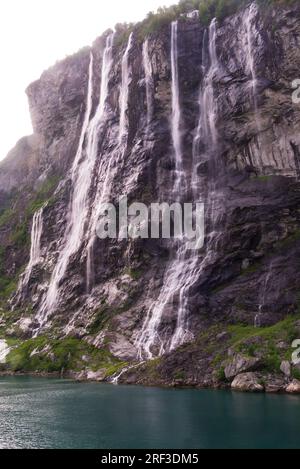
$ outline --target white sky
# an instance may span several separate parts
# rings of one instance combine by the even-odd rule
[[[21,137],[32,133],[31,125],[25,89],[31,82],[39,77],[44,70],[63,57],[76,51],[82,47],[91,44],[103,31],[119,22],[133,22],[142,20],[149,11],[155,11],[159,6],[175,4],[177,0],[6,0],[2,0],[0,4],[0,56],[1,60],[0,91],[0,127],[1,131],[0,140],[0,160],[4,158],[10,150]]]

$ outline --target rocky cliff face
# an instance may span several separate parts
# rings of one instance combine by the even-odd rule
[[[232,350],[236,329],[242,324],[263,359],[257,335],[298,311],[300,283],[298,263],[300,251],[299,175],[300,167],[300,106],[292,102],[292,84],[300,70],[300,7],[262,10],[253,4],[218,24],[214,19],[209,27],[204,27],[197,15],[184,16],[141,41],[137,28],[126,38],[108,32],[88,48],[56,65],[27,89],[35,135],[21,141],[0,167],[0,187],[3,212],[0,218],[2,269],[2,335],[25,338],[50,336],[56,338],[74,337],[135,366],[122,374],[121,380],[132,382],[202,384],[223,381],[220,372],[226,366],[218,356]],[[180,243],[159,239],[100,240],[95,234],[99,203],[117,202],[121,195],[127,195],[129,202],[205,202],[206,234],[204,248],[190,252]],[[290,349],[285,335],[278,359]]]

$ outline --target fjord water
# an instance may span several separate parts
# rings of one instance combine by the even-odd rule
[[[228,391],[163,389],[83,383],[79,384],[69,381],[41,378],[13,377],[2,377],[0,381],[0,448],[94,448],[98,449],[137,448],[176,449],[227,448],[300,448],[300,398],[296,396],[232,393]]]

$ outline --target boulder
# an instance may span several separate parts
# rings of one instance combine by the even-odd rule
[[[256,370],[259,366],[261,362],[262,361],[258,358],[252,357],[247,357],[240,354],[234,356],[232,361],[226,366],[224,371],[225,373],[226,379],[229,379],[233,378],[239,374],[245,372],[252,371]]]
[[[300,394],[300,381],[296,379],[295,379],[287,386],[286,391],[288,393]]]
[[[115,334],[110,337],[111,343],[110,341],[109,348],[110,351],[114,356],[126,361],[129,361],[135,358],[137,353],[136,349],[127,339],[127,338],[120,334],[115,333]]]
[[[249,373],[243,373],[236,376],[231,385],[231,389],[239,391],[256,392],[262,392],[264,391],[264,387],[260,384],[258,378],[256,374],[252,372],[247,372]]]
[[[286,361],[282,361],[280,368],[280,369],[285,376],[289,378],[291,375],[291,367],[290,362]]]
[[[87,372],[86,379],[89,381],[103,381],[106,375],[106,371],[105,369],[101,369],[95,372],[91,371],[89,371]]]
[[[286,384],[284,378],[280,378],[268,377],[265,384],[265,392],[270,393],[277,393],[284,392],[286,388]]]

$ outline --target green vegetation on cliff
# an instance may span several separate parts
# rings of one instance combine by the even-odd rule
[[[51,339],[45,336],[41,336],[21,342],[18,342],[12,349],[7,357],[6,367],[10,370],[16,372],[20,371],[25,372],[44,372],[46,373],[68,371],[81,371],[87,368],[92,371],[105,370],[105,376],[111,376],[127,364],[113,357],[106,349],[98,349],[84,341],[75,338]]]
[[[225,368],[233,363],[237,355],[248,359],[256,358],[259,362],[259,372],[262,377],[275,376],[284,377],[280,369],[282,361],[291,362],[293,351],[292,342],[300,337],[300,315],[296,316],[289,316],[272,326],[258,328],[243,324],[237,324],[227,325],[222,323],[211,326],[200,334],[193,343],[184,345],[174,352],[172,357],[167,355],[155,360],[147,362],[142,369],[137,381],[143,384],[151,384],[155,383],[162,384],[194,384],[194,378],[197,385],[204,377],[204,382],[208,381],[210,385],[224,386],[230,384],[225,375]],[[291,367],[292,377],[299,379],[300,373],[298,367]],[[194,365],[190,365],[193,360]]]
[[[249,0],[180,0],[178,4],[171,5],[170,7],[162,7],[158,8],[157,12],[149,12],[144,21],[136,25],[138,32],[141,38],[155,32],[168,25],[182,16],[182,20],[184,20],[184,15],[192,11],[199,10],[199,20],[204,26],[208,26],[212,19],[216,17],[218,21],[222,22],[227,17],[234,14],[251,3]],[[265,8],[273,6],[287,6],[297,4],[299,0],[256,0],[257,4]],[[118,34],[119,43],[123,43],[128,39],[129,33],[135,29],[135,24],[125,24],[121,25],[116,25],[116,30]]]
[[[28,192],[14,194],[9,203],[8,207],[4,208],[0,214],[0,227],[2,244],[0,248],[0,302],[4,307],[6,302],[16,289],[20,272],[23,270],[26,259],[29,253],[30,237],[30,227],[32,218],[35,212],[41,208],[46,202],[49,206],[55,202],[54,192],[61,177],[54,175],[46,179],[33,191],[28,188]],[[14,252],[18,252],[14,268],[11,262],[11,257]]]

